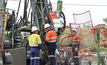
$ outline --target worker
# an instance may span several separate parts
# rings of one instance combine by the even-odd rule
[[[71,35],[69,37],[71,38],[72,46],[71,44],[72,48],[73,56],[74,65],[79,65],[78,53],[80,42],[81,37],[78,35],[77,34],[77,30],[76,29],[72,29],[71,31],[70,29]]]
[[[40,35],[38,33],[38,28],[35,26],[33,26],[31,32],[33,33],[29,36],[29,40],[30,52],[30,65],[40,65],[40,50],[42,49],[42,45]]]
[[[44,29],[45,27],[46,33],[46,35],[45,42],[47,46],[48,50],[48,55],[50,63],[50,65],[56,65],[55,53],[56,47],[57,37],[57,33],[53,30],[52,30],[50,25],[49,24],[45,24]]]

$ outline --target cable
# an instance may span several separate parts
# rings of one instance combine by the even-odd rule
[[[81,4],[64,4],[62,5],[67,5],[78,6],[107,6],[107,5],[93,5]],[[34,2],[37,3],[43,3],[45,2]],[[9,0],[12,1],[16,1],[14,0]],[[56,3],[51,3],[54,4],[58,4]],[[48,3],[44,3],[46,4],[48,4]],[[24,2],[25,2],[25,1],[21,1]],[[27,2],[28,1],[26,1],[26,2]]]
[[[64,5],[68,5],[79,6],[107,6],[107,5],[93,5],[81,4],[62,4]],[[55,4],[57,3],[53,3],[51,4]]]

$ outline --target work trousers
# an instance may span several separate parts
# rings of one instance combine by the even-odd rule
[[[35,47],[31,47],[30,50],[30,65],[40,65],[40,50],[37,46],[37,48]]]
[[[55,49],[48,49],[48,55],[50,63],[50,65],[56,65],[55,53]]]
[[[79,44],[72,44],[73,57],[74,65],[79,65],[78,52],[79,48]]]

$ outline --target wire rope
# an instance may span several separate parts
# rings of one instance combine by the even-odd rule
[[[64,4],[62,5],[67,5],[78,6],[104,6],[102,7],[106,6],[107,6],[107,5],[97,5],[85,4]],[[45,2],[33,2],[36,3],[43,3]],[[24,2],[29,2],[27,1],[21,1]],[[12,1],[16,1],[14,0],[9,0]],[[56,3],[51,3],[54,4],[58,4]],[[48,3],[44,3],[46,4],[48,4]],[[15,0],[17,1],[19,0]]]

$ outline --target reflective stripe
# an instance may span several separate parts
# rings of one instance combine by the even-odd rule
[[[32,47],[37,47],[39,43],[40,44],[41,43],[41,39],[39,35],[37,34],[33,34],[31,35],[30,35],[28,39],[29,39],[29,45]]]
[[[52,40],[53,39],[58,37],[52,37],[51,39],[47,38],[46,39],[50,40],[48,42],[56,42],[56,39],[55,40]],[[52,41],[51,41],[52,40]]]
[[[29,59],[40,59],[40,57],[32,57]]]
[[[57,39],[57,37],[53,37],[49,38],[45,38],[49,40],[50,39]]]
[[[52,37],[49,39],[53,39],[58,37]]]
[[[77,43],[71,43],[74,44],[79,44]]]
[[[38,47],[38,45],[30,45],[30,47]]]
[[[72,56],[75,58],[80,58],[77,56]]]
[[[50,39],[57,39],[57,37],[53,37],[49,38],[45,38],[49,40]]]
[[[81,41],[79,40],[71,40],[74,41]]]
[[[48,39],[49,41],[49,38],[45,38]]]
[[[50,55],[47,57],[56,57],[54,55]]]
[[[56,40],[54,41],[48,41],[51,42],[56,42]]]
[[[37,43],[37,41],[29,41],[29,43]]]
[[[43,44],[41,42],[37,44]]]
[[[56,42],[57,38],[57,35],[55,31],[53,30],[51,30],[47,32],[46,35],[45,41],[48,42]]]
[[[29,43],[37,43],[37,41],[29,41]],[[38,44],[42,44],[40,41]]]

